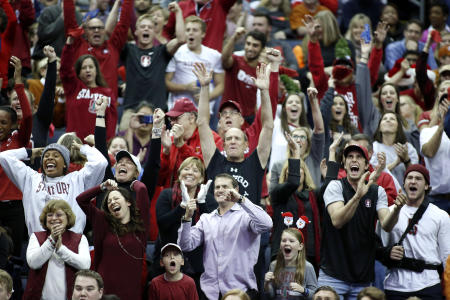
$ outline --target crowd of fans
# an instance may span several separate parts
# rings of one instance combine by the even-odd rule
[[[178,299],[246,299],[364,299],[450,299],[450,142],[450,1],[426,1],[426,20],[416,19],[410,1],[364,0],[184,0],[177,2],[142,0],[0,0],[0,300],[9,299]]]

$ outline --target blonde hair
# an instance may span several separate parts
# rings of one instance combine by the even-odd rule
[[[423,111],[421,107],[418,105],[416,103],[412,97],[408,95],[400,95],[399,100],[400,103],[400,99],[403,99],[410,105],[414,108],[414,121],[416,125],[417,125],[421,115]]]
[[[237,296],[242,300],[251,300],[249,296],[243,291],[238,289],[234,289],[229,291],[220,299],[225,300],[229,296]]]
[[[314,18],[319,21],[322,27],[322,31],[323,33],[322,38],[323,46],[327,47],[335,43],[342,37],[337,20],[332,12],[328,10],[323,10],[316,14]]]
[[[372,26],[370,18],[366,15],[362,13],[357,13],[359,14],[354,15],[350,21],[347,32],[345,34],[345,38],[353,43],[359,43],[359,41],[355,41],[353,37],[352,30],[353,32],[354,27],[358,26],[361,24],[368,24],[371,31]],[[371,37],[373,33],[370,32]]]
[[[303,170],[304,174],[304,175],[303,189],[308,191],[313,190],[316,188],[315,184],[313,180],[310,172],[306,164],[303,160],[301,160],[300,165],[300,170]],[[279,183],[283,183],[287,181],[288,177],[288,161],[286,160],[280,173],[279,182]]]
[[[305,244],[302,249],[298,253],[296,260],[296,268],[295,272],[294,281],[295,282],[301,285],[303,284],[305,276],[306,261]],[[275,281],[278,286],[281,285],[282,281],[280,277],[282,269],[286,267],[285,264],[283,252],[279,250],[277,255],[275,267],[274,272]],[[300,244],[304,244],[303,236],[300,230],[293,228],[286,228],[282,233],[287,233],[292,235],[296,237]]]
[[[69,150],[70,154],[70,162],[84,166],[84,165],[87,161],[87,157],[83,154],[82,155],[81,151],[72,145],[73,141],[75,141],[79,144],[83,144],[80,138],[77,137],[75,132],[69,132],[62,135],[61,135],[57,142],[59,144],[64,146]],[[69,168],[69,166],[66,167]]]
[[[67,218],[67,224],[66,229],[73,227],[75,225],[76,217],[71,208],[69,204],[64,200],[58,199],[53,199],[55,200],[50,200],[45,206],[43,209],[39,218],[42,227],[46,230],[50,230],[50,228],[48,228],[46,223],[47,219],[47,214],[49,213],[53,213],[60,209],[66,214]]]
[[[12,293],[13,285],[13,281],[11,276],[4,270],[0,269],[0,284],[3,284],[5,289],[8,294]]]
[[[200,24],[200,27],[203,33],[207,32],[206,31],[206,24],[200,17],[192,15],[192,16],[187,17],[185,20],[185,24],[192,23]]]
[[[144,14],[139,17],[138,18],[136,22],[136,28],[138,27],[141,22],[145,19],[150,20],[152,22],[153,17],[151,15],[151,11],[148,13]]]
[[[177,176],[179,177],[182,170],[186,167],[191,164],[193,164],[197,167],[200,172],[203,179],[202,180],[206,179],[205,178],[205,167],[201,159],[197,157],[193,156],[186,158],[180,165],[177,172]]]

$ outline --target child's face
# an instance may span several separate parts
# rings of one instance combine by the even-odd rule
[[[184,265],[184,260],[182,255],[178,250],[172,249],[167,249],[163,254],[160,262],[161,266],[165,268],[167,274],[174,275],[180,272],[180,268]]]
[[[4,283],[0,283],[0,300],[6,300],[10,299],[11,295],[12,294],[8,292]]]
[[[296,236],[292,234],[287,232],[283,232],[282,237],[281,235],[280,251],[282,251],[285,260],[290,261],[291,261],[297,258],[298,254],[303,248],[303,244],[299,242],[299,241]]]

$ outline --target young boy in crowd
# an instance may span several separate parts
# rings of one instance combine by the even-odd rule
[[[150,300],[199,300],[194,280],[181,272],[181,268],[184,264],[183,254],[180,247],[176,244],[172,243],[167,243],[161,250],[161,257],[160,262],[161,266],[165,268],[165,273],[156,277],[151,281],[148,295]]]

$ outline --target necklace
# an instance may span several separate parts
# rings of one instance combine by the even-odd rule
[[[118,242],[118,243],[120,247],[126,254],[134,259],[138,260],[142,260],[145,259],[145,254],[142,258],[138,257],[135,256],[130,253],[125,249],[120,240],[120,239],[116,232],[115,234],[117,238]],[[137,234],[133,234],[136,239],[140,244],[144,250],[144,255],[145,253],[145,248],[142,244],[141,240],[135,235]]]

